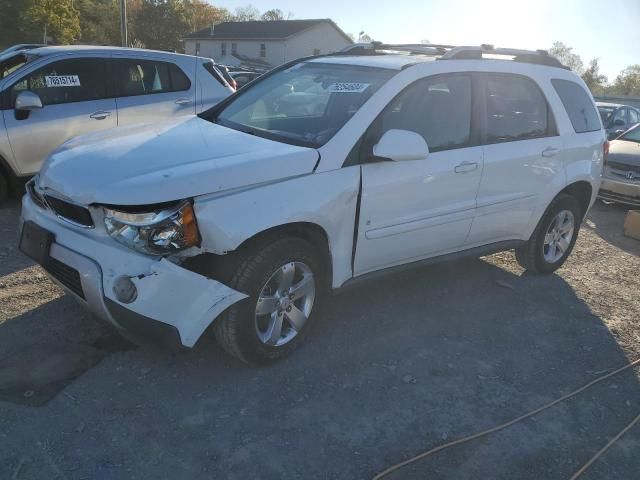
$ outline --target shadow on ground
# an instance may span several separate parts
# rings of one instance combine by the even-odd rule
[[[18,248],[18,227],[20,207],[18,200],[12,199],[4,203],[0,204],[0,240],[0,273],[0,277],[33,265],[33,262],[19,253]]]
[[[625,216],[630,208],[621,204],[609,203],[604,203],[598,200],[589,213],[588,221],[582,226],[591,230],[608,243],[628,253],[636,255],[640,255],[640,241],[623,235],[623,227]]]
[[[71,478],[190,478],[365,479],[388,466],[439,444],[494,426],[535,408],[627,362],[614,337],[560,276],[517,276],[484,261],[474,259],[439,265],[366,284],[331,298],[305,345],[288,360],[267,368],[252,369],[227,356],[209,339],[203,339],[193,351],[175,356],[142,349],[113,354],[78,379],[42,409],[0,403],[0,462],[25,480],[65,475]],[[541,415],[508,430],[437,455],[400,472],[390,478],[469,479],[566,479],[640,411],[640,388],[636,376],[629,371]],[[106,334],[96,319],[84,317],[69,297],[43,305],[34,317],[13,319],[0,326],[0,347],[8,337],[28,345],[29,328],[53,328],[56,334],[79,340]],[[638,433],[625,436],[584,478],[635,478],[640,466]]]

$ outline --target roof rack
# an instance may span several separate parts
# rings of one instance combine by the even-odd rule
[[[545,50],[529,50],[506,48],[497,48],[489,44],[483,44],[479,46],[459,46],[436,44],[387,44],[375,41],[370,43],[358,43],[345,48],[338,54],[347,55],[382,55],[394,52],[405,52],[412,55],[422,55],[433,56],[440,60],[482,59],[486,58],[507,57],[512,61],[557,67],[565,69],[569,69],[556,58],[552,56]]]

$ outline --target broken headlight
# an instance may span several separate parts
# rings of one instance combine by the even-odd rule
[[[139,252],[154,255],[167,255],[199,244],[199,235],[193,208],[190,202],[186,201],[172,206],[163,206],[147,211],[136,210],[127,212],[104,207],[104,224],[109,235],[119,242]]]

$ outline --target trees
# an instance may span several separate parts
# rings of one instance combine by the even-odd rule
[[[44,44],[48,42],[49,37],[53,37],[58,43],[72,43],[80,35],[80,19],[78,10],[74,6],[72,0],[30,0],[25,13],[27,21],[41,32],[41,38]]]
[[[119,11],[118,0],[75,0],[75,6],[79,13],[80,21],[80,34],[78,40],[83,43],[90,43],[102,45],[120,45]]]
[[[223,21],[229,16],[229,12],[223,8],[218,8],[202,0],[186,0],[186,6],[189,18],[190,30],[193,32]]]
[[[130,37],[143,44],[148,48],[172,51],[182,51],[182,36],[190,30],[189,12],[184,1],[178,0],[143,0],[141,11],[133,17],[130,23],[131,31]]]
[[[37,43],[47,39],[57,44],[77,43],[107,45],[120,45],[119,0],[0,0],[0,49],[16,43]],[[184,35],[224,21],[281,20],[292,17],[276,7],[262,13],[250,4],[236,9],[234,13],[214,5],[208,0],[126,0],[127,7],[130,44],[143,45],[147,48],[180,51],[184,48],[182,41]]]
[[[33,40],[24,29],[24,22],[21,21],[24,11],[24,0],[0,0],[0,12],[3,12],[0,16],[0,48],[15,43],[24,43]]]
[[[584,66],[582,59],[578,54],[573,53],[573,48],[566,45],[562,42],[556,41],[549,50],[549,53],[554,56],[573,71],[579,75],[583,74]]]
[[[589,63],[589,65],[582,74],[582,78],[586,84],[593,94],[600,94],[604,91],[607,81],[607,77],[600,72],[599,59],[594,57]]]
[[[640,96],[640,64],[634,64],[623,70],[616,78],[612,86],[612,90],[618,95],[633,96]]]
[[[253,6],[249,4],[243,7],[236,8],[235,13],[231,16],[230,21],[255,21],[260,20],[260,13],[258,9]]]
[[[275,8],[276,9],[272,9],[268,10],[262,14],[261,19],[265,21],[284,20],[285,16],[282,10]]]

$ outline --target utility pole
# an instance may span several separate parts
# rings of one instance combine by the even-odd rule
[[[126,0],[120,0],[120,15],[121,37],[122,47],[127,47],[128,45],[127,17],[126,10]]]

